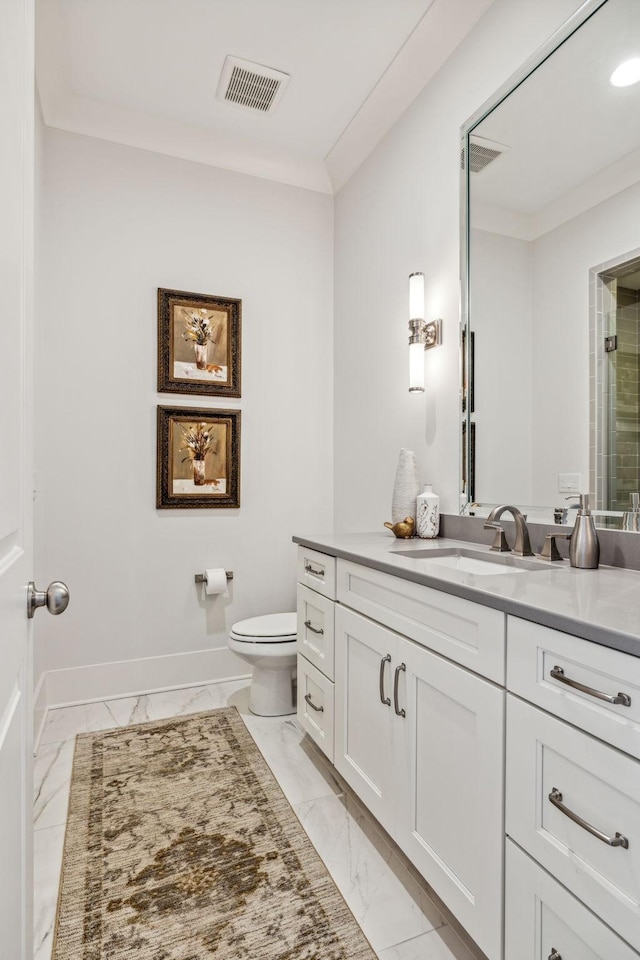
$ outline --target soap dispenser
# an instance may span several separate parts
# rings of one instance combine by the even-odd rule
[[[598,568],[600,548],[594,520],[589,507],[589,494],[579,494],[579,507],[569,545],[569,557],[571,566],[584,569]]]

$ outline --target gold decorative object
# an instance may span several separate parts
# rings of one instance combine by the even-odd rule
[[[405,519],[394,524],[385,521],[384,526],[390,529],[397,538],[402,538],[406,539],[414,537],[415,527],[415,519],[408,515]]]

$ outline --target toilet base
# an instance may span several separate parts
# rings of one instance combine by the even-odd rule
[[[294,695],[293,669],[284,668],[272,669],[260,666],[254,666],[249,698],[249,708],[252,713],[261,716],[282,716],[294,714],[296,710]]]

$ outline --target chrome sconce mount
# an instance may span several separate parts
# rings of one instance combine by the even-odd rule
[[[441,332],[442,322],[440,318],[429,322],[422,320],[410,320],[409,323],[410,332],[409,345],[416,343],[422,343],[425,350],[429,349],[442,343],[442,336]]]

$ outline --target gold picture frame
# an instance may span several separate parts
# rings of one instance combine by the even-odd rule
[[[200,294],[158,287],[158,392],[235,397],[241,397],[241,323],[242,301],[234,298]]]
[[[157,508],[208,508],[240,508],[240,437],[241,411],[202,408],[157,406]]]

